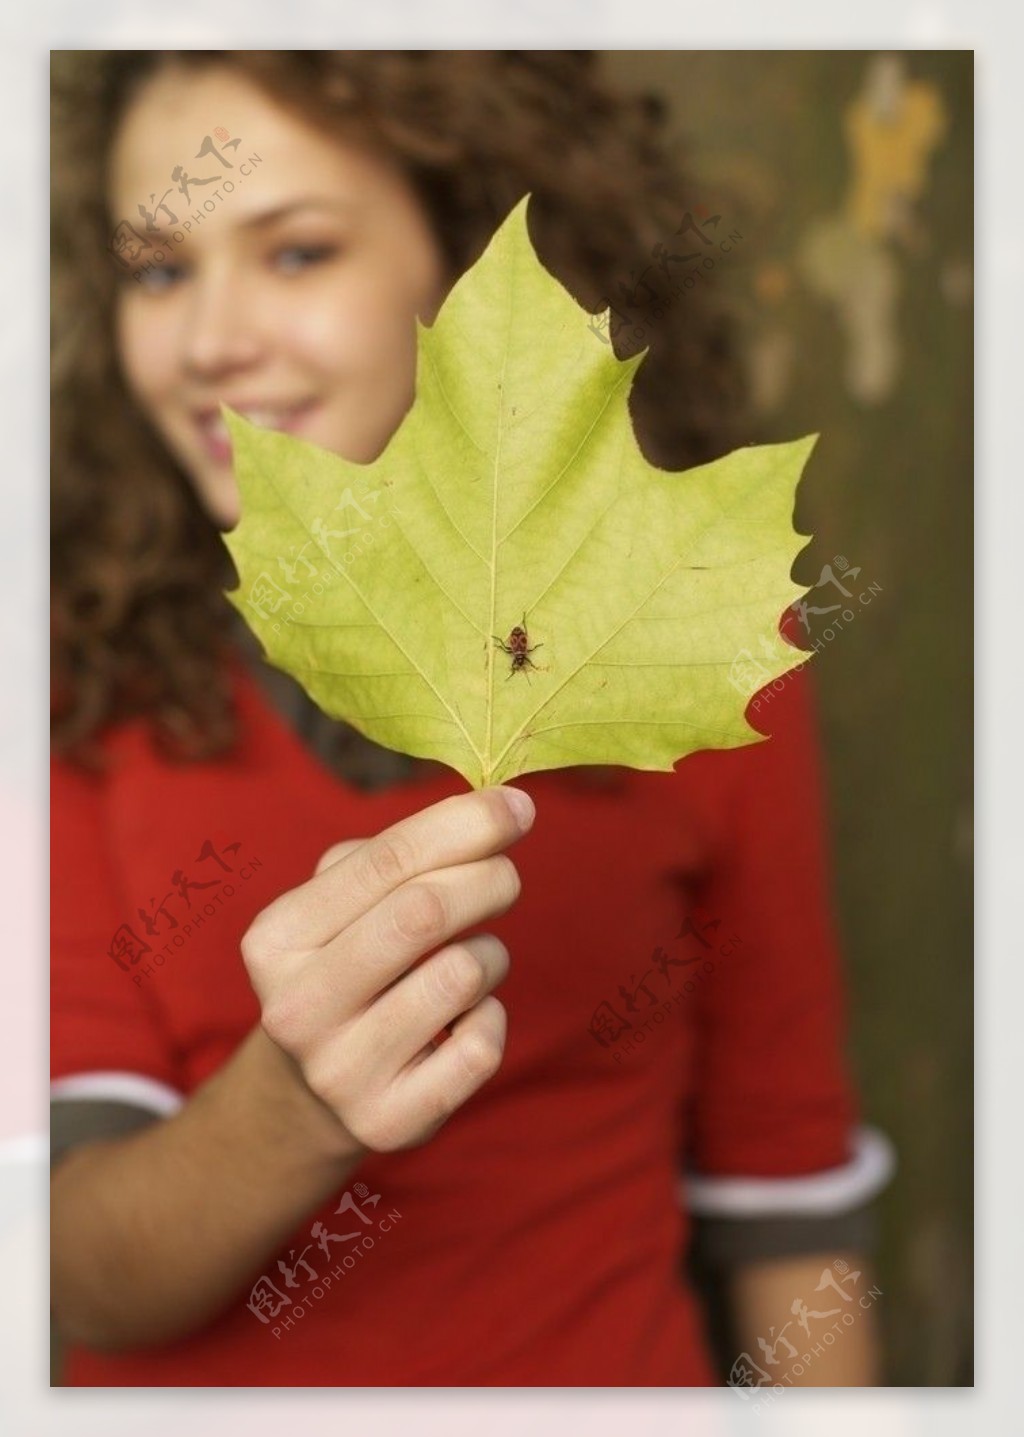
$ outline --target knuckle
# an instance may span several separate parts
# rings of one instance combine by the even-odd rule
[[[379,1100],[369,1099],[355,1105],[344,1117],[344,1126],[360,1146],[375,1152],[391,1152],[410,1145],[410,1134],[407,1125],[392,1107]]]
[[[443,1001],[463,1003],[472,997],[483,987],[485,971],[478,957],[466,946],[453,947],[438,955],[429,966],[432,978]]]
[[[333,1065],[329,1068],[320,1049],[315,1049],[304,1056],[300,1065],[303,1080],[312,1094],[336,1111],[334,1098],[335,1088]]]
[[[260,958],[260,949],[258,941],[251,926],[243,935],[240,941],[239,949],[242,960],[248,974],[252,977],[259,966]]]
[[[403,881],[414,871],[414,853],[409,839],[397,831],[380,835],[365,846],[365,862],[375,887],[382,883],[389,888],[396,886]]]
[[[393,917],[395,927],[400,937],[408,941],[423,942],[439,936],[443,931],[446,919],[445,905],[438,891],[424,884],[416,884],[407,888],[398,898]]]
[[[353,839],[340,842],[333,845],[322,854],[315,867],[315,874],[318,875],[347,856],[357,848],[362,846],[366,841],[365,839]]]
[[[496,855],[494,861],[497,866],[496,875],[498,885],[507,904],[511,905],[520,895],[522,888],[521,880],[515,864],[506,854]]]
[[[500,1066],[503,1055],[503,1044],[491,1035],[477,1031],[465,1034],[459,1039],[457,1052],[462,1068],[474,1084],[479,1084],[493,1076]]]
[[[251,978],[261,974],[269,957],[270,949],[268,938],[268,923],[265,909],[253,919],[240,941],[240,953],[247,971]]]
[[[283,993],[277,993],[263,1005],[260,1021],[263,1030],[277,1046],[290,1053],[294,1053],[300,1046],[306,1023],[305,1005],[296,1003]]]
[[[345,1093],[345,1076],[337,1059],[321,1045],[305,1055],[301,1064],[303,1078],[309,1090],[347,1124],[347,1117],[343,1116],[339,1107],[340,1095]]]

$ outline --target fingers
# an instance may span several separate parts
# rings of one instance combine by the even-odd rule
[[[284,953],[313,952],[362,917],[396,889],[422,874],[451,865],[464,864],[501,851],[525,831],[505,796],[507,788],[495,787],[448,798],[414,814],[365,842],[356,843],[336,860],[330,860],[330,849],[312,879],[279,897],[259,914],[249,931],[255,948]],[[526,800],[532,823],[532,803],[520,789],[510,791]]]
[[[494,934],[480,933],[446,946],[414,968],[378,998],[348,1035],[353,1061],[362,1071],[390,1078],[399,1073],[423,1051],[437,1033],[473,1007],[507,977],[510,960],[507,948]]]
[[[390,1082],[352,1084],[350,1054],[344,1044],[336,1047],[326,1063],[318,1062],[317,1069],[306,1074],[310,1087],[337,1115],[356,1142],[370,1151],[387,1152],[423,1143],[498,1069],[504,1050],[507,1022],[503,1005],[489,994],[455,1022],[452,1035],[435,1050],[424,1054],[420,1061]]]
[[[521,886],[516,867],[503,851],[532,825],[533,805],[519,789],[492,788],[448,799],[416,813],[374,837],[348,839],[323,853],[311,878],[261,911],[242,939],[242,956],[262,1009],[261,1024],[271,1039],[300,1065],[305,1082],[363,1146],[380,1152],[424,1141],[498,1068],[505,1045],[506,1013],[492,992],[508,973],[509,953],[495,935],[479,933],[455,942],[458,935],[507,910],[518,898]],[[435,1048],[432,1039],[449,1024],[452,1035]],[[507,799],[508,793],[524,800],[526,814]]]
[[[325,852],[318,861],[314,873],[318,874],[339,861],[367,841],[366,837],[344,841],[334,845]]]
[[[313,958],[286,959],[268,964],[278,982],[287,974],[290,1007],[296,1018],[295,1041],[301,1040],[301,1027],[311,1032],[325,1022],[340,1021],[361,1011],[425,954],[459,934],[507,911],[518,898],[522,886],[515,866],[505,854],[424,875],[399,889],[321,948]],[[302,1023],[302,1014],[316,1014],[317,1024]]]
[[[455,1021],[450,1037],[396,1081],[393,1104],[400,1121],[404,1113],[411,1112],[421,1135],[413,1139],[419,1141],[429,1136],[475,1093],[499,1069],[504,1052],[507,1026],[506,1010],[496,997],[489,995]]]

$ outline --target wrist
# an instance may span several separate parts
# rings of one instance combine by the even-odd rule
[[[247,1041],[251,1057],[259,1073],[259,1089],[266,1094],[267,1106],[275,1112],[274,1121],[281,1142],[295,1149],[304,1157],[347,1171],[366,1154],[367,1150],[354,1138],[331,1110],[309,1087],[297,1062],[268,1036],[261,1026],[256,1026]]]

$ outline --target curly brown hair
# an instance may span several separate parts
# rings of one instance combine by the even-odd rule
[[[531,232],[544,263],[588,310],[603,309],[619,283],[641,269],[695,201],[667,136],[665,113],[656,97],[617,95],[602,78],[592,52],[436,51],[54,51],[52,71],[52,386],[53,748],[84,764],[103,764],[97,740],[107,726],[135,715],[148,717],[156,744],[179,760],[210,757],[230,750],[238,735],[225,656],[233,611],[222,593],[237,582],[226,547],[185,474],[128,393],[118,363],[114,325],[117,278],[109,247],[112,225],[105,198],[108,155],[131,97],[163,66],[231,65],[290,111],[339,137],[355,134],[382,146],[402,164],[435,227],[453,276],[470,267],[514,204],[529,192]],[[722,454],[741,442],[744,396],[729,314],[712,289],[701,287],[664,311],[645,339],[650,351],[636,378],[631,403],[639,441],[654,463],[679,469]],[[369,740],[351,730],[352,763]]]

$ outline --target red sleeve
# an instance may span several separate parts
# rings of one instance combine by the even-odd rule
[[[770,739],[716,756],[731,765],[727,795],[729,807],[720,857],[702,888],[698,904],[704,921],[721,919],[715,932],[719,948],[733,944],[695,993],[697,1036],[690,1160],[697,1173],[713,1176],[783,1177],[800,1175],[848,1163],[859,1114],[845,1059],[844,991],[831,902],[825,820],[816,723],[807,669],[791,675],[747,716]]]
[[[181,1074],[155,1002],[143,983],[134,982],[130,952],[121,952],[119,942],[128,929],[141,932],[133,907],[118,890],[105,817],[105,780],[85,773],[65,760],[51,760],[51,873],[50,896],[51,934],[51,1076],[54,1080],[97,1072],[135,1074],[182,1091]],[[124,968],[111,954],[117,951]]]

